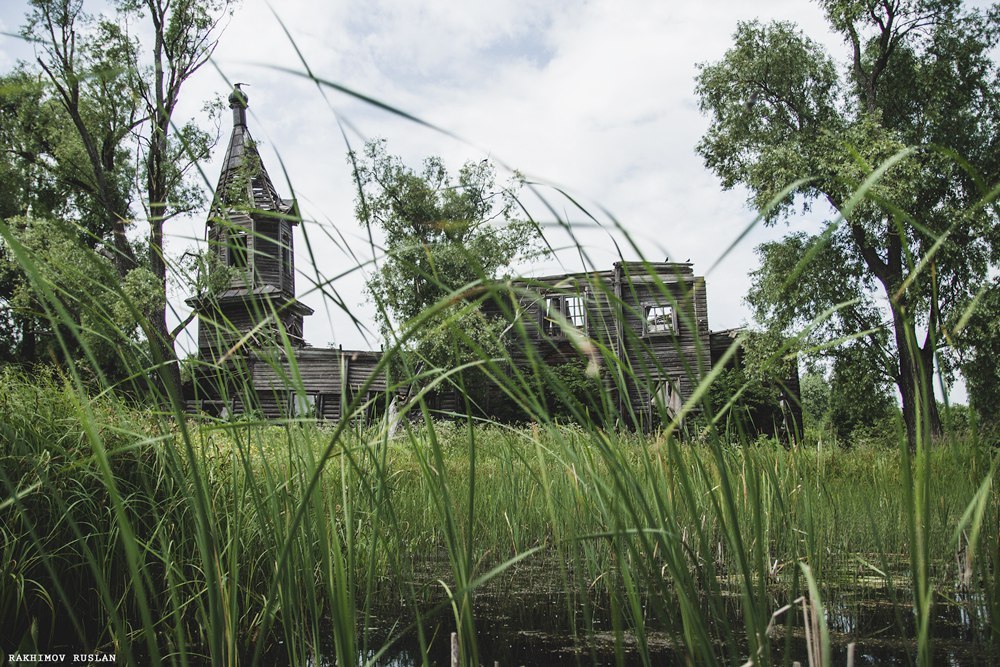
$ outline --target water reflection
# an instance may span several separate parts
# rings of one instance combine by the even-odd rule
[[[615,632],[607,600],[582,600],[573,594],[553,591],[488,592],[475,596],[478,662],[484,665],[619,665],[643,665],[634,635],[627,632]],[[915,621],[912,611],[912,599],[908,591],[895,590],[893,595],[886,589],[849,594],[833,590],[826,602],[835,664],[846,664],[846,645],[854,641],[856,665],[909,665],[915,661]],[[977,628],[972,619],[977,616],[975,600],[966,599],[941,600],[934,606],[933,633],[933,663],[945,665],[1000,665],[1000,653],[985,628]],[[377,629],[368,632],[368,646],[380,646],[391,639],[394,645],[373,662],[381,667],[408,667],[425,664],[421,647],[415,633],[395,637]],[[683,654],[675,649],[681,642],[669,632],[649,621],[645,637],[651,663],[657,665],[684,665]],[[800,613],[794,616],[789,637],[783,618],[771,640],[772,656],[782,662],[787,644],[791,659],[806,663],[807,657]],[[425,623],[428,664],[448,665],[450,656],[450,634],[455,625],[449,616]],[[738,604],[729,605],[731,628],[744,628]],[[717,653],[723,658],[727,653],[721,647]],[[369,651],[362,663],[376,654]],[[740,647],[741,655],[746,656],[746,647]]]

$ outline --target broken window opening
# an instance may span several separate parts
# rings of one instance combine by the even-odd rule
[[[672,306],[658,305],[644,305],[644,335],[660,333],[676,333],[676,323],[675,312]]]
[[[650,406],[654,414],[661,414],[671,421],[675,419],[681,414],[683,407],[683,399],[681,391],[681,381],[679,377],[673,376],[661,379],[654,385]]]
[[[289,415],[295,418],[316,417],[319,413],[319,394],[315,393],[302,393],[294,392],[289,395]]]
[[[586,302],[584,297],[580,295],[571,296],[559,295],[546,296],[543,314],[543,329],[545,334],[550,337],[564,337],[565,333],[560,317],[569,325],[582,330],[586,328]]]
[[[283,272],[287,275],[291,275],[293,270],[292,262],[291,235],[287,230],[282,230],[281,235],[281,259]]]

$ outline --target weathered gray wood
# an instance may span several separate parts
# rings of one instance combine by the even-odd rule
[[[364,390],[364,398],[385,407],[388,382],[385,372],[377,370],[382,353],[370,351],[319,350],[307,347],[302,336],[304,316],[313,311],[295,301],[294,236],[296,205],[278,195],[247,128],[245,113],[237,113],[208,226],[208,243],[223,265],[229,264],[231,234],[246,235],[247,271],[233,278],[232,285],[211,304],[189,299],[199,311],[198,346],[202,361],[227,361],[234,368],[245,361],[256,404],[239,409],[258,409],[268,418],[288,415],[294,392],[304,392],[316,406],[319,419],[341,419],[351,398]],[[606,271],[591,271],[514,282],[509,291],[483,306],[487,316],[511,318],[511,331],[525,331],[525,340],[517,339],[511,363],[526,370],[531,357],[550,365],[579,359],[578,333],[611,352],[623,370],[603,373],[603,383],[620,412],[644,427],[652,427],[665,407],[663,397],[668,395],[671,412],[689,400],[693,392],[725,350],[725,336],[714,337],[709,327],[706,283],[688,263],[620,262]],[[464,405],[455,391],[438,392],[435,409],[456,413]],[[798,395],[798,374],[788,382],[788,392]],[[248,165],[259,166],[249,179],[240,171]],[[242,106],[233,110],[245,112],[246,96],[235,98]],[[790,412],[791,420],[801,422],[801,410]],[[206,387],[213,387],[209,373],[202,374]],[[215,386],[205,396],[219,395],[222,389]],[[282,349],[287,337],[293,350]],[[578,332],[567,331],[566,325],[579,327]]]

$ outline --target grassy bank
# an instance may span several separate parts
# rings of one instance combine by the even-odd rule
[[[464,659],[471,665],[489,658],[476,656],[473,592],[496,577],[536,576],[541,563],[549,582],[585,601],[578,631],[585,637],[595,600],[607,600],[622,632],[633,634],[640,659],[651,662],[645,638],[653,631],[667,635],[678,653],[702,664],[780,663],[791,657],[768,627],[776,610],[807,592],[807,575],[816,578],[815,602],[847,587],[878,586],[922,606],[962,598],[976,638],[986,652],[994,649],[1000,618],[998,579],[1000,502],[990,486],[996,475],[995,454],[968,437],[945,440],[911,458],[909,449],[786,448],[769,440],[739,445],[708,438],[695,442],[569,426],[507,426],[417,421],[391,441],[379,427],[347,429],[334,439],[334,429],[309,423],[179,422],[132,407],[112,396],[85,397],[59,375],[29,378],[7,370],[0,381],[3,554],[0,624],[12,629],[2,650],[47,650],[58,645],[113,652],[128,664],[284,662],[302,664],[317,653],[354,665],[360,655],[377,657],[385,638],[370,646],[368,615],[391,599],[406,622],[389,633],[390,639],[442,620],[462,634]],[[927,627],[901,621],[901,630],[930,647],[936,632],[928,617]],[[775,621],[791,630],[801,619],[786,613]],[[431,637],[416,632],[423,648]]]

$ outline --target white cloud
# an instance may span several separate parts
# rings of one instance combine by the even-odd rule
[[[652,3],[636,0],[468,2],[384,0],[368,3],[314,3],[297,0],[276,8],[314,73],[412,113],[471,142],[464,144],[327,89],[327,98],[363,137],[348,133],[356,148],[365,137],[386,136],[391,149],[413,165],[429,154],[440,154],[452,165],[487,154],[541,180],[563,186],[603,222],[606,229],[580,229],[577,234],[598,266],[608,266],[617,258],[607,230],[614,226],[600,210],[607,208],[649,258],[691,259],[704,272],[753,216],[744,206],[742,193],[722,193],[714,177],[703,168],[693,148],[708,122],[697,111],[694,93],[695,63],[721,58],[739,19],[791,17],[827,40],[816,5],[790,0],[766,3]],[[221,41],[215,60],[231,79],[250,81],[252,132],[264,145],[264,159],[276,181],[284,181],[271,150],[280,152],[305,211],[324,224],[309,235],[323,258],[319,270],[329,278],[355,262],[331,241],[338,233],[353,239],[354,250],[363,254],[367,242],[353,217],[353,191],[343,143],[333,113],[311,81],[252,64],[260,61],[300,70],[298,56],[263,2],[250,0],[239,10]],[[753,263],[752,243],[773,233],[762,232],[738,249],[709,277],[711,324],[719,328],[738,325],[749,316],[741,302]],[[316,345],[335,340],[348,346],[367,344],[341,317],[316,315],[306,331]],[[352,308],[362,303],[360,272],[334,283]],[[220,90],[219,77],[212,72],[192,82],[189,99],[200,99]],[[586,219],[566,199],[543,187],[546,198],[572,221]],[[628,259],[636,255],[621,233],[613,235]],[[575,253],[567,253],[562,266],[579,269]],[[533,267],[540,272],[561,270],[558,261]],[[322,313],[323,300],[308,294],[304,299]],[[533,213],[549,217],[540,205]]]
[[[697,64],[722,57],[739,20],[791,20],[835,54],[843,54],[841,39],[829,32],[817,3],[795,0],[687,2],[651,2],[647,0],[372,0],[364,3],[290,0],[272,4],[295,41],[293,46],[264,0],[244,0],[226,28],[214,59],[230,81],[249,81],[251,131],[262,144],[265,163],[283,194],[289,191],[276,156],[280,153],[305,213],[320,224],[306,225],[323,275],[332,277],[354,266],[356,260],[333,241],[343,235],[357,253],[365,254],[367,242],[353,215],[354,191],[337,120],[327,101],[363,136],[347,131],[356,148],[365,137],[386,136],[391,150],[413,165],[429,154],[441,155],[453,166],[489,155],[542,180],[563,186],[600,218],[606,230],[579,228],[579,237],[600,267],[615,261],[615,251],[606,231],[614,226],[600,208],[609,210],[651,259],[692,259],[698,272],[706,272],[755,215],[744,206],[744,192],[722,192],[715,176],[706,170],[693,149],[708,123],[697,110],[694,86]],[[755,263],[753,245],[783,233],[784,228],[756,230],[708,276],[710,324],[716,329],[738,325],[750,316],[742,301]],[[378,345],[357,333],[349,319],[314,293],[303,298],[318,311],[307,324],[307,337],[317,346],[333,341],[348,347]],[[297,46],[316,76],[344,85],[438,125],[472,143],[464,144],[326,88],[323,95],[312,81],[276,69],[302,70]],[[209,66],[186,84],[182,114],[195,114],[206,99],[228,93],[225,81]],[[364,315],[361,273],[357,272],[332,283],[354,313]],[[173,222],[176,252],[202,234],[203,220]],[[27,3],[0,3],[0,28],[17,29]],[[553,191],[542,189],[558,211],[579,222],[584,216]],[[0,35],[0,67],[8,68],[19,45]],[[214,184],[223,147],[205,173]],[[533,267],[539,272],[560,271],[557,261]],[[576,269],[575,253],[566,253],[565,266]],[[302,243],[298,244],[300,267],[308,261]],[[631,257],[622,234],[616,235],[620,247]],[[224,136],[229,128],[228,113],[223,120]]]

